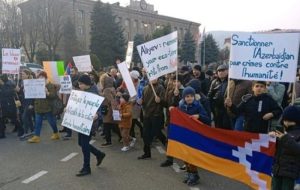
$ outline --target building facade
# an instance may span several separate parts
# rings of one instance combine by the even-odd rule
[[[181,19],[160,15],[154,10],[154,6],[148,3],[144,0],[137,1],[135,0],[130,0],[130,5],[126,7],[120,6],[119,3],[111,4],[112,9],[113,13],[116,17],[116,22],[120,23],[124,30],[124,36],[126,40],[131,41],[133,40],[136,34],[141,34],[145,36],[150,36],[157,29],[165,26],[170,25],[173,31],[178,31],[178,35],[179,43],[181,42],[185,33],[189,28],[192,33],[196,42],[198,42],[199,34],[199,30],[200,24],[193,22]],[[90,44],[90,29],[91,21],[90,19],[93,8],[95,1],[89,0],[54,0],[57,2],[59,1],[64,8],[64,14],[63,19],[68,17],[73,18],[75,24],[77,37],[84,52],[88,53]],[[35,3],[42,1],[43,0],[29,0],[19,5],[22,10],[22,14],[26,14],[28,11],[30,6],[34,6]]]

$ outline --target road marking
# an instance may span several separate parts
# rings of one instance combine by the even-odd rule
[[[177,163],[173,163],[172,167],[176,173],[180,173],[181,172],[180,167]]]
[[[200,190],[200,188],[196,187],[190,187],[190,190]]]
[[[42,171],[38,172],[38,173],[23,181],[22,182],[22,183],[27,184],[35,180],[48,173],[48,171]]]
[[[67,162],[68,161],[77,155],[79,154],[75,152],[73,153],[72,153],[67,156],[61,160],[59,161],[63,162]]]
[[[165,154],[166,153],[164,149],[160,146],[156,146],[156,148],[160,154]]]
[[[88,143],[92,144],[96,142],[96,140],[92,140]]]

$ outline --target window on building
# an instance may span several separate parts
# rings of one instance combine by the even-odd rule
[[[130,22],[129,19],[126,19],[125,22],[125,27],[129,27]]]
[[[78,32],[79,36],[82,36],[84,34],[83,27],[81,26],[78,27]]]
[[[79,10],[78,12],[78,16],[79,20],[84,20],[84,10]]]

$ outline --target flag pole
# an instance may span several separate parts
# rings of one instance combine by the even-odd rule
[[[294,105],[296,96],[296,86],[295,88],[296,84],[296,80],[292,85],[293,85],[292,90],[292,99],[291,104]]]

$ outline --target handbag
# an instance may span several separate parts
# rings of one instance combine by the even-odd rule
[[[57,95],[51,102],[52,114],[54,115],[58,115],[62,113],[64,109],[63,101],[60,99],[59,98]]]
[[[14,100],[15,102],[16,108],[18,108],[22,106],[21,101],[20,102],[19,97],[17,93],[16,92],[16,96]]]

